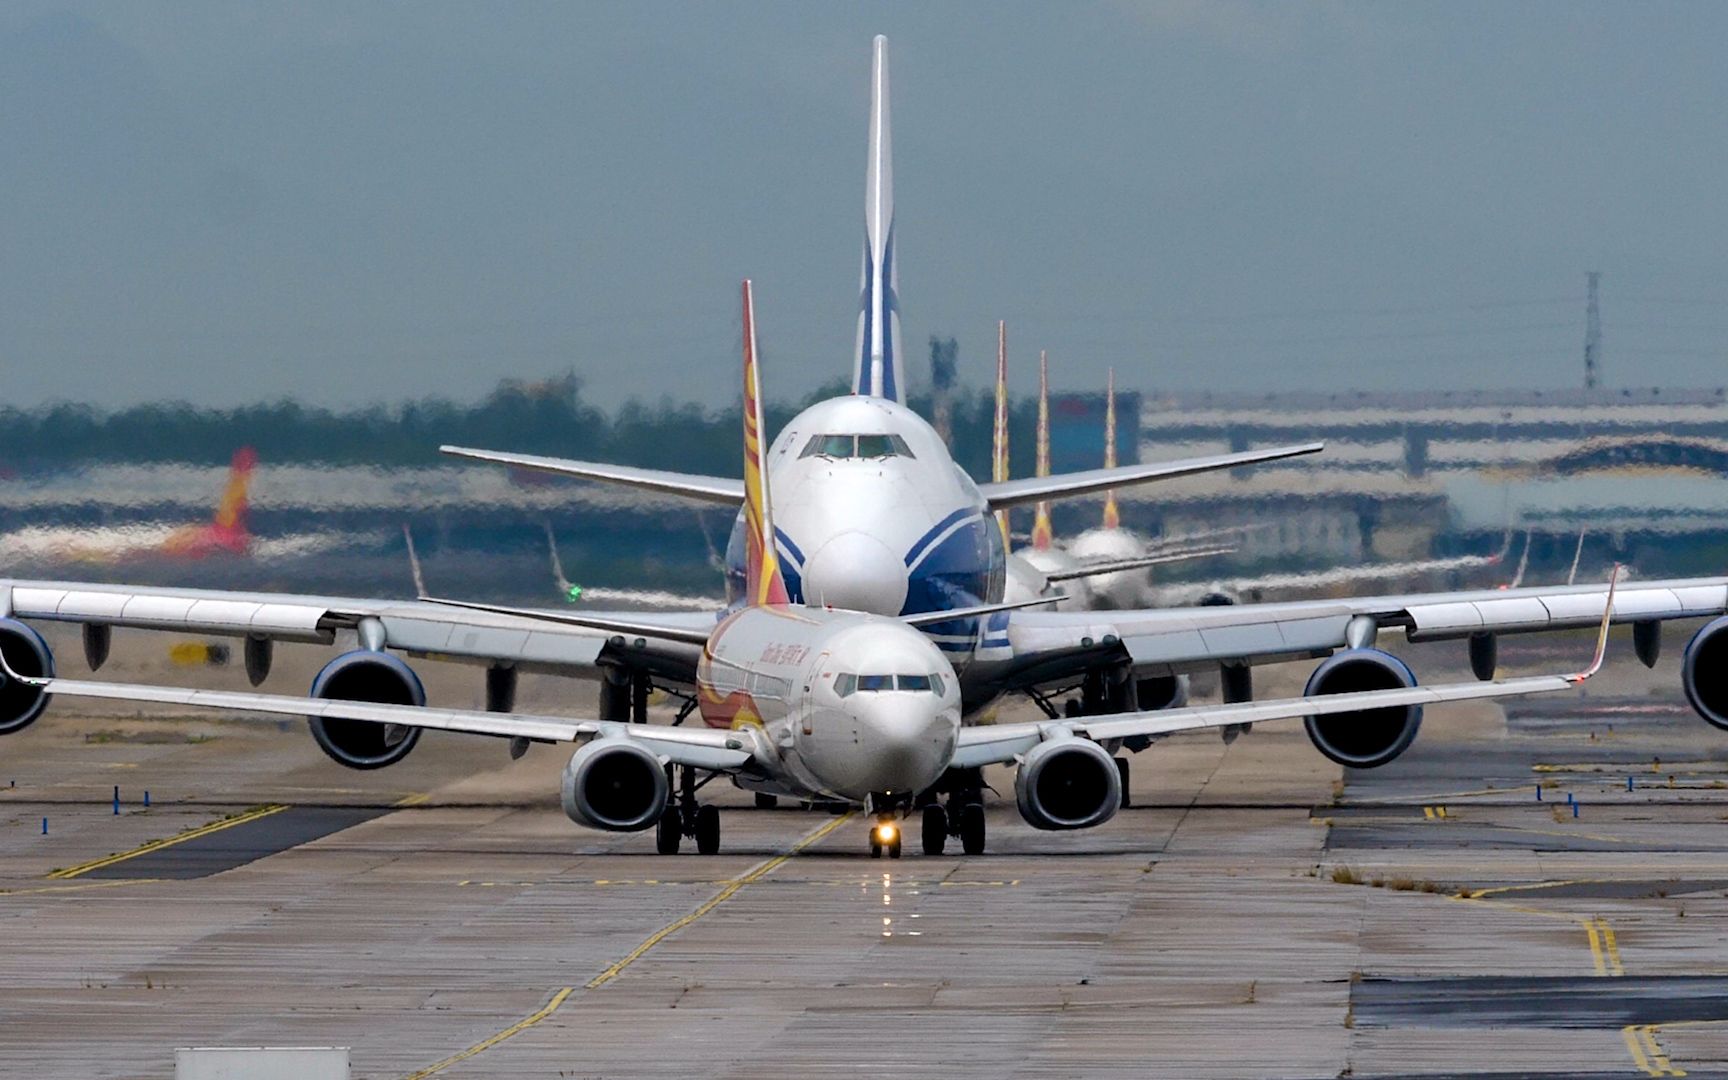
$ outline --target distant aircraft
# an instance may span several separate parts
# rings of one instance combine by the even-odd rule
[[[176,526],[160,523],[84,528],[65,526],[29,526],[0,535],[0,563],[107,563],[149,560],[179,561],[226,557],[280,558],[316,552],[334,544],[334,538],[324,534],[303,534],[270,538],[257,538],[247,526],[249,491],[258,457],[252,447],[242,447],[233,453],[226,485],[209,522]]]
[[[517,755],[535,741],[580,743],[563,775],[566,813],[599,828],[689,830],[703,851],[718,844],[716,817],[696,804],[699,785],[718,775],[757,792],[863,804],[875,819],[872,843],[893,853],[899,815],[921,813],[927,852],[956,835],[969,852],[982,845],[983,765],[1013,764],[1020,815],[1037,829],[1089,828],[1116,812],[1132,752],[1174,732],[1299,717],[1315,750],[1343,767],[1375,768],[1398,758],[1417,738],[1425,704],[1564,689],[1587,675],[1421,688],[1388,639],[1467,641],[1477,676],[1494,675],[1494,644],[1500,634],[1598,627],[1596,670],[1611,622],[1630,622],[1639,660],[1656,663],[1665,619],[1709,619],[1683,653],[1679,681],[1704,721],[1728,731],[1728,578],[1616,583],[1159,609],[1051,612],[1006,601],[1007,545],[995,511],[1316,452],[1319,443],[979,484],[957,466],[935,430],[902,402],[888,141],[886,41],[875,41],[862,298],[853,394],[817,403],[793,418],[764,451],[755,363],[753,307],[746,289],[746,450],[743,479],[451,447],[456,456],[686,496],[738,511],[725,559],[729,605],[663,612],[528,609],[428,597],[392,600],[75,582],[0,580],[0,655],[13,673],[0,688],[0,735],[28,728],[55,693],[309,716],[312,737],[334,761],[361,770],[402,761],[426,727],[502,736]],[[304,698],[56,680],[49,646],[26,619],[79,623],[94,668],[114,626],[241,636],[253,684],[267,677],[275,640],[341,645]],[[590,720],[514,713],[517,673],[526,669],[598,680],[598,715]],[[425,689],[404,657],[484,664],[487,712],[426,708]],[[1250,702],[1254,664],[1316,660],[1301,700]],[[1225,705],[1171,710],[1170,682],[1191,671],[1219,671]],[[1045,714],[1038,722],[965,726],[1005,695],[1023,695]],[[656,687],[684,701],[673,727],[647,726],[647,700]],[[717,731],[677,727],[696,712]],[[1077,716],[1058,707],[1073,692]]]

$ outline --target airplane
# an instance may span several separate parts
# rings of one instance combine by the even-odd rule
[[[719,810],[696,799],[696,771],[745,777],[803,798],[861,806],[871,815],[870,854],[899,858],[904,843],[898,816],[906,793],[929,790],[951,769],[1018,763],[1015,800],[1029,823],[1051,830],[1087,828],[1109,821],[1121,803],[1120,778],[1107,744],[1239,723],[1336,715],[1416,704],[1504,698],[1573,689],[1601,667],[1613,604],[1611,580],[1593,661],[1580,673],[1425,688],[1370,689],[1328,697],[1094,716],[1075,721],[962,726],[960,682],[946,655],[918,629],[931,615],[898,618],[792,602],[776,550],[751,286],[743,283],[745,600],[711,628],[655,632],[701,650],[694,680],[700,709],[711,728],[693,730],[486,711],[435,709],[423,705],[324,700],[311,707],[301,698],[64,679],[48,673],[20,674],[0,650],[0,691],[181,705],[256,715],[313,714],[315,724],[438,729],[578,745],[561,777],[561,802],[567,817],[580,824],[616,832],[655,828],[657,851],[673,855],[689,835],[702,855],[720,848]],[[925,853],[940,854],[954,831],[969,855],[984,851],[986,824],[981,801],[964,803],[954,826],[940,803],[923,805],[920,838]],[[682,777],[676,799],[671,791],[675,767]]]
[[[145,559],[190,560],[224,557],[280,558],[316,552],[332,545],[333,538],[318,533],[260,539],[249,531],[247,520],[250,486],[258,457],[251,447],[241,447],[233,453],[226,485],[209,523],[184,525],[146,524],[98,528],[55,526],[28,526],[0,536],[0,561],[13,564],[31,562],[78,563],[109,563]]]
[[[421,596],[405,600],[0,579],[0,658],[19,675],[0,688],[0,734],[22,732],[41,715],[53,692],[102,693],[55,680],[54,658],[31,620],[80,624],[87,664],[99,669],[115,627],[240,637],[253,686],[268,677],[276,640],[340,646],[303,699],[195,694],[259,711],[308,715],[311,736],[331,759],[356,770],[388,767],[410,754],[425,726],[499,735],[518,756],[536,740],[606,742],[627,731],[628,745],[677,770],[680,808],[691,806],[700,774],[729,776],[748,791],[796,796],[820,786],[844,796],[846,777],[791,772],[805,717],[829,716],[850,725],[865,711],[945,714],[953,691],[961,731],[936,780],[910,770],[867,798],[878,828],[942,795],[940,823],[970,850],[971,806],[983,803],[984,743],[1011,749],[1024,783],[1016,802],[1035,828],[1095,824],[1124,784],[1127,758],[1169,732],[1301,715],[1315,750],[1341,765],[1371,769],[1398,758],[1418,735],[1424,702],[1460,699],[1458,688],[1421,688],[1407,663],[1380,646],[1383,637],[1466,641],[1474,674],[1494,677],[1499,635],[1631,622],[1635,654],[1653,667],[1665,619],[1707,619],[1683,653],[1679,680],[1703,720],[1728,731],[1728,578],[1646,581],[1614,591],[1615,583],[1178,608],[1061,612],[1006,601],[1007,543],[993,514],[1011,507],[1315,452],[1318,443],[977,484],[956,465],[933,428],[905,405],[898,344],[885,39],[876,40],[873,66],[863,285],[852,394],[816,403],[792,419],[765,450],[747,458],[744,479],[447,446],[458,457],[682,495],[738,511],[725,557],[728,605],[659,612],[518,608]],[[889,626],[896,667],[877,667],[837,643],[817,650],[817,629],[787,630],[787,638],[715,643],[716,629],[756,598],[764,576],[750,567],[771,555],[787,603],[761,604],[749,625],[809,612],[810,626]],[[518,675],[525,670],[598,680],[599,702],[594,719],[525,722],[512,712]],[[429,708],[411,659],[464,662],[484,667],[488,717]],[[573,817],[608,828],[651,828],[663,772],[607,772],[611,805],[644,813]],[[1319,660],[1297,704],[1252,702],[1254,665]],[[1219,671],[1225,706],[1160,711],[1167,728],[1140,715],[1173,702],[1176,681],[1194,671]],[[1028,725],[973,725],[1004,695],[1028,697],[1047,718]],[[787,704],[728,711],[709,699],[724,675]],[[942,675],[941,707],[903,695],[899,676]],[[672,727],[646,725],[649,693],[658,687],[682,702]],[[915,670],[925,656],[894,623],[914,629],[947,666]],[[1064,793],[1074,814],[1048,813],[1044,791]],[[873,678],[839,703],[839,677]],[[749,641],[761,647],[748,663],[721,646]],[[751,524],[752,468],[760,475],[760,519]],[[584,748],[565,775],[573,780],[598,752]],[[1077,691],[1077,716],[1064,716],[1057,703]],[[713,732],[681,728],[697,712]],[[1041,751],[1077,732],[1092,738]]]

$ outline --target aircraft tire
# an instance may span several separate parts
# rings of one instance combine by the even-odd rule
[[[968,855],[982,854],[986,845],[986,825],[984,807],[979,803],[969,803],[962,808],[960,818],[960,834],[964,852]]]
[[[938,856],[944,853],[948,832],[948,823],[946,811],[940,804],[931,804],[924,807],[922,813],[922,849],[924,854]]]
[[[1119,776],[1121,792],[1120,801],[1120,808],[1128,808],[1132,806],[1130,787],[1130,763],[1126,758],[1116,757],[1114,759]]]
[[[902,841],[901,834],[896,834],[895,839],[888,845],[887,854],[890,859],[899,859],[902,855]]]
[[[704,855],[712,855],[718,853],[720,846],[720,821],[718,809],[712,805],[703,805],[697,812],[695,827],[695,835],[698,853]]]
[[[656,829],[656,849],[660,855],[673,855],[678,853],[682,837],[682,823],[676,806],[669,806],[660,817]]]

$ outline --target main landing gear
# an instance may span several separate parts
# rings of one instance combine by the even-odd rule
[[[986,847],[986,824],[982,796],[983,786],[980,772],[974,769],[952,771],[944,784],[950,795],[946,806],[936,800],[934,792],[927,793],[918,800],[922,805],[921,832],[922,850],[927,855],[942,855],[949,837],[960,838],[963,852],[968,855],[980,855]]]
[[[698,783],[694,768],[667,765],[668,783],[676,781],[677,793],[669,802],[656,827],[656,847],[659,854],[668,855],[677,854],[683,838],[694,838],[698,854],[711,855],[718,853],[720,843],[720,821],[717,807],[698,803],[696,792],[717,774],[711,773]]]

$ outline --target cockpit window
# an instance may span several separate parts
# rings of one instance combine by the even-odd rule
[[[801,458],[820,456],[838,459],[878,459],[892,457],[913,457],[911,451],[903,438],[896,434],[820,434],[812,437],[800,455]]]
[[[905,692],[933,692],[939,695],[944,692],[944,683],[940,674],[918,675],[857,675],[848,673],[836,676],[835,689],[838,696],[844,698],[856,692],[882,692],[898,690]]]

